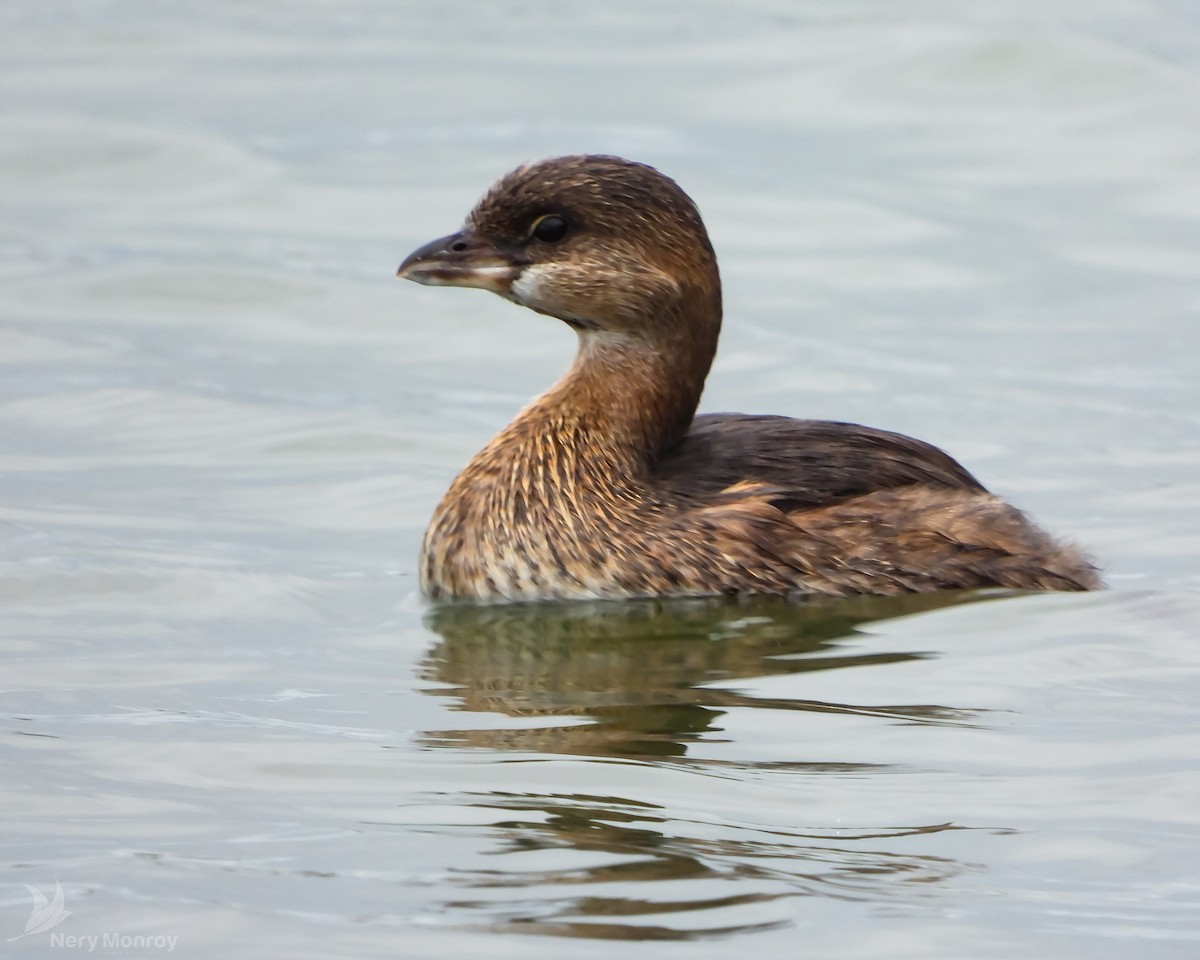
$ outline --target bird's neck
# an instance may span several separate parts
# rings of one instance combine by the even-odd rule
[[[582,330],[575,360],[563,378],[526,408],[510,427],[523,433],[549,431],[559,435],[563,443],[578,445],[587,459],[601,459],[614,474],[642,474],[681,440],[692,422],[715,351],[720,312],[710,322],[666,325],[665,332],[651,340],[621,332]]]

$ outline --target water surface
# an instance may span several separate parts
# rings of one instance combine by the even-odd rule
[[[0,934],[20,936],[35,901],[61,885],[67,918],[5,946],[17,956],[88,950],[85,937],[110,938],[109,955],[611,957],[614,939],[636,956],[723,957],[803,949],[817,957],[1195,957],[1200,941],[1200,20],[1190,4],[1112,0],[967,10],[955,3],[558,4],[486,5],[464,12],[410,3],[106,3],[12,0],[0,15],[0,577],[4,759]],[[968,595],[813,604],[690,602],[430,610],[415,592],[415,549],[433,504],[464,459],[568,362],[573,338],[560,325],[474,291],[428,290],[389,279],[403,254],[454,227],[486,184],[519,161],[579,150],[621,153],[662,166],[701,204],[723,266],[728,321],[704,407],[846,419],[914,433],[951,450],[989,485],[1101,557],[1111,589],[1095,595]]]

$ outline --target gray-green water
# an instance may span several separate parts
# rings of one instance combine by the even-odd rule
[[[1200,953],[1200,22],[1194,4],[1127,0],[969,5],[953,2],[476,4],[8,0],[0,15],[0,750],[0,937],[21,936],[35,902],[23,883],[64,901],[55,926],[2,945],[7,955],[172,955],[194,957],[735,957],[765,951],[821,957],[1193,957]],[[574,338],[560,325],[474,291],[429,290],[390,279],[397,261],[417,244],[451,230],[492,179],[524,159],[581,150],[622,153],[663,167],[699,201],[723,264],[728,325],[704,407],[855,420],[917,434],[952,451],[988,484],[1102,557],[1112,589],[1102,594],[779,605],[650,604],[430,611],[415,593],[415,550],[428,513],[456,468],[568,361]]]

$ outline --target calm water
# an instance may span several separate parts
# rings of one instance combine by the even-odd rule
[[[9,956],[602,957],[688,958],[795,953],[828,958],[1198,957],[1200,934],[1200,12],[1181,0],[1018,1],[987,7],[948,2],[480,4],[8,0],[0,14],[0,568],[3,744],[0,937],[20,936],[40,890],[52,927],[3,945]],[[1112,590],[1096,595],[949,597],[795,605],[694,603],[430,610],[415,593],[416,544],[434,502],[465,458],[568,361],[574,339],[560,325],[474,291],[430,290],[390,279],[397,261],[419,243],[452,230],[490,180],[524,159],[574,151],[614,151],[663,166],[700,202],[723,262],[729,322],[704,407],[851,419],[914,433],[950,449],[990,485],[1102,557]]]

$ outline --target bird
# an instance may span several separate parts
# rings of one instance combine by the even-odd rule
[[[722,322],[722,291],[716,256],[696,205],[676,182],[652,166],[614,156],[577,154],[525,164],[501,177],[470,211],[461,230],[422,245],[401,262],[397,276],[425,285],[479,288],[567,324],[579,336],[575,358],[562,378],[522,409],[458,474],[434,511],[422,542],[419,565],[422,592],[434,602],[498,603],[555,600],[768,595],[792,597],[884,595],[992,587],[1016,590],[1076,591],[1100,588],[1099,570],[1075,545],[1052,538],[1017,508],[992,494],[965,468],[936,446],[901,434],[851,423],[751,414],[695,412],[716,351]]]

